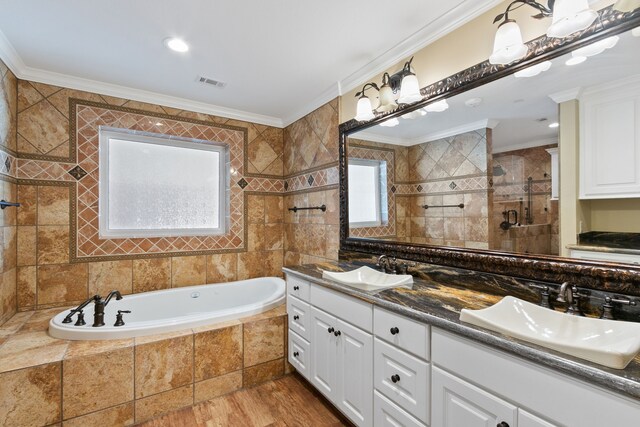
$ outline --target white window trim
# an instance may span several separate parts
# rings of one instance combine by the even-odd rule
[[[228,148],[226,144],[209,141],[200,140],[111,127],[99,126],[99,238],[136,238],[159,237],[207,236],[224,235],[228,230],[230,211],[230,160]],[[219,179],[218,209],[219,227],[215,229],[207,228],[155,229],[123,229],[111,230],[108,223],[109,215],[109,142],[111,138],[122,140],[151,144],[218,152],[220,156]]]
[[[349,222],[349,227],[352,228],[378,227],[382,225],[382,212],[380,188],[380,161],[374,160],[352,158],[348,160],[348,164],[373,167],[375,168],[375,173],[377,178],[375,181],[375,203],[377,208],[376,211],[376,221],[358,222]]]

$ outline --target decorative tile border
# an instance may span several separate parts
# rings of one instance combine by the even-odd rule
[[[17,174],[18,163],[18,159],[11,153],[7,151],[6,152],[3,146],[0,150],[0,174],[5,175],[12,178],[15,178]]]
[[[286,193],[291,193],[306,190],[317,190],[331,186],[335,186],[339,183],[339,178],[338,165],[308,172],[298,175],[287,177],[284,179],[283,186],[283,191]]]
[[[468,192],[487,191],[492,188],[491,181],[485,174],[476,176],[461,178],[450,178],[438,181],[432,181],[414,184],[396,184],[396,194],[401,195],[419,195],[423,194],[436,195],[452,194]]]

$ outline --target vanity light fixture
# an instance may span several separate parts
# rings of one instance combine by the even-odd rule
[[[574,56],[566,61],[565,64],[565,65],[570,66],[572,66],[580,64],[586,61],[587,59],[587,57],[583,56]]]
[[[182,39],[173,37],[170,37],[163,40],[166,47],[173,51],[181,53],[186,53],[189,49],[189,48],[188,44],[184,41]]]
[[[398,119],[394,117],[394,118],[389,119],[381,123],[380,122],[380,126],[387,127],[394,127],[400,124],[399,120]]]
[[[536,76],[545,71],[549,70],[552,64],[551,61],[546,61],[524,69],[517,72],[513,75],[517,78],[525,78],[532,77]]]
[[[494,23],[501,22],[495,35],[493,52],[489,59],[490,64],[506,65],[525,57],[529,49],[523,42],[520,28],[514,19],[509,18],[509,14],[515,10],[526,5],[535,9],[539,12],[531,17],[541,19],[552,16],[552,23],[547,30],[547,37],[563,38],[589,27],[598,16],[597,12],[589,7],[588,0],[548,0],[546,6],[534,0],[514,0],[507,7],[505,11],[495,17]]]
[[[405,63],[402,71],[404,75],[402,79],[400,90],[400,95],[397,102],[404,104],[408,104],[422,100],[422,96],[420,93],[419,83],[416,75],[411,69],[411,62],[413,61],[413,57]]]
[[[442,112],[448,109],[450,107],[449,106],[446,99],[444,99],[428,105],[423,109],[427,112]]]
[[[617,44],[619,40],[619,36],[613,36],[607,38],[583,47],[572,51],[572,57],[589,57],[597,55],[605,51],[605,50],[613,48]]]
[[[373,119],[375,117],[372,106],[371,101],[365,94],[366,88],[372,87],[378,90],[378,86],[374,83],[369,82],[365,84],[360,92],[356,93],[356,97],[359,97],[357,104],[357,113],[354,120],[361,121],[365,121]]]

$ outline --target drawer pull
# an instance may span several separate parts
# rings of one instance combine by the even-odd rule
[[[399,329],[397,327],[393,327],[390,329],[390,333],[393,335],[395,335],[399,333]]]
[[[293,286],[293,290],[296,291],[300,289],[299,286],[295,285],[297,286]]]
[[[395,374],[391,376],[391,381],[394,383],[396,383],[400,381],[400,376],[397,374]],[[497,427],[501,427],[503,426],[499,426]]]
[[[334,332],[334,328],[333,327],[329,327],[328,329],[328,333],[332,333]]]
[[[299,352],[295,351],[293,354],[293,357],[298,357],[299,356]]]
[[[293,318],[294,320],[298,320],[299,319],[299,315],[294,315]]]
[[[498,423],[496,427],[509,427],[509,424],[503,421],[503,422]]]
[[[341,331],[337,330],[339,331],[335,331],[334,334],[336,337],[341,335]]]

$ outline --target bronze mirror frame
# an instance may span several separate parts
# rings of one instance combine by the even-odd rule
[[[504,66],[493,65],[486,61],[475,65],[421,89],[422,100],[408,105],[401,105],[392,112],[378,115],[370,121],[360,122],[353,119],[339,125],[339,178],[340,200],[340,258],[345,258],[352,252],[374,255],[386,254],[404,259],[474,270],[558,283],[568,281],[585,287],[602,289],[640,296],[640,267],[616,263],[580,260],[556,256],[509,253],[492,250],[483,250],[387,241],[349,237],[348,211],[347,140],[349,135],[442,99],[448,98],[499,79],[538,63],[558,57],[578,48],[608,37],[625,32],[640,25],[640,8],[627,13],[616,11],[610,6],[598,12],[599,16],[592,26],[582,32],[563,39],[549,38],[544,35],[527,43],[529,50],[527,56],[515,64]]]

